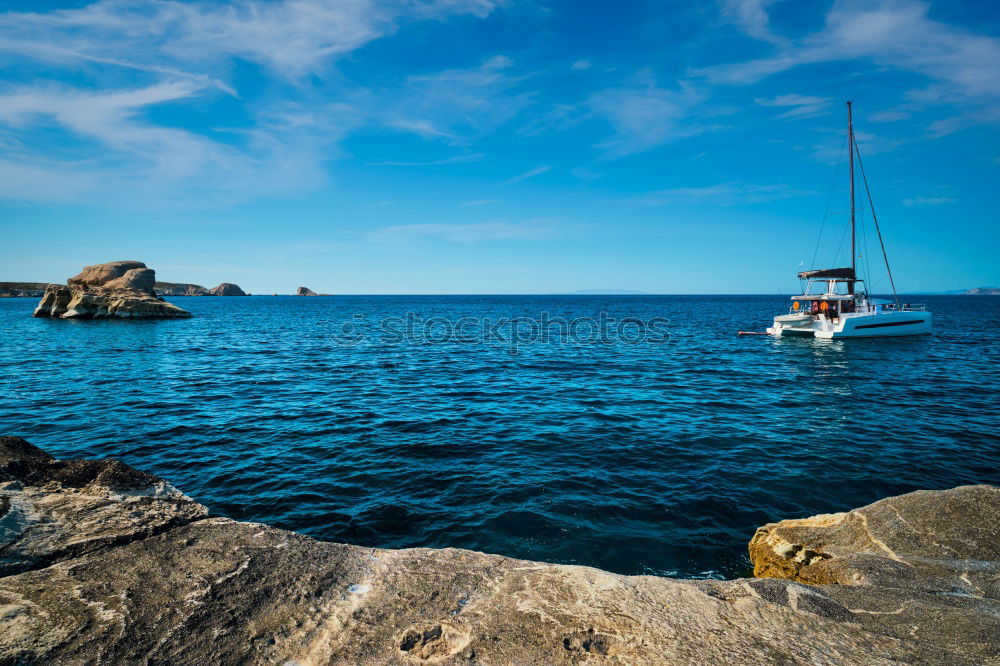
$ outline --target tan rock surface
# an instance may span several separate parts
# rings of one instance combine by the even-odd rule
[[[812,584],[858,585],[889,585],[932,592],[984,595],[1000,599],[1000,488],[992,486],[965,486],[946,491],[919,491],[885,499],[848,512],[781,521],[758,528],[749,546],[755,576],[786,578]]]
[[[215,287],[210,290],[211,295],[220,296],[245,296],[247,295],[238,285],[230,283],[222,283],[216,287]]]
[[[0,663],[425,664],[542,664],[607,663],[640,664],[804,664],[995,663],[1000,629],[996,596],[945,594],[883,584],[810,586],[788,580],[686,581],[647,576],[623,576],[585,567],[545,564],[456,549],[385,550],[322,542],[264,525],[201,517],[201,506],[183,497],[148,498],[147,513],[136,516],[128,501],[109,499],[115,485],[155,487],[163,481],[122,466],[90,462],[87,474],[68,471],[83,463],[53,461],[17,438],[0,439],[0,471],[7,483],[0,491],[8,506],[52,501],[79,526],[89,550],[71,553],[59,538],[34,540],[31,522],[19,532],[19,549],[58,553],[0,579]],[[973,564],[997,511],[992,487],[969,487],[927,494],[924,505],[970,506],[971,493],[990,504],[974,514],[952,515],[962,523],[975,523],[952,557]],[[128,527],[146,521],[152,515],[160,526],[148,534]],[[95,526],[122,532],[119,541],[108,540]]]
[[[123,276],[130,270],[147,268],[144,263],[136,261],[116,261],[87,266],[77,275],[68,279],[67,284],[71,286],[102,286],[115,279]]]
[[[119,261],[85,267],[81,273],[68,280],[67,286],[48,285],[34,313],[34,317],[83,318],[190,318],[190,313],[157,297],[154,291],[155,272],[140,262],[128,261]]]

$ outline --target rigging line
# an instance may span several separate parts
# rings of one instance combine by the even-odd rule
[[[871,271],[870,264],[869,250],[867,242],[868,237],[867,232],[866,220],[864,215],[860,215],[859,219],[861,223],[862,234],[861,239],[861,245],[863,248],[863,261],[865,273],[865,280],[866,290],[870,293],[873,288],[868,282],[873,279],[873,275]],[[857,152],[857,144],[855,140],[854,147]],[[864,210],[863,206],[859,206],[860,211]]]
[[[849,221],[844,227],[841,238],[834,256],[833,263],[835,267],[838,262],[840,253],[843,249],[845,242],[847,234],[850,228]]]
[[[861,157],[858,151],[858,162],[861,170],[866,191],[882,252],[897,308],[899,307],[899,301],[887,255],[874,207],[866,175]],[[854,146],[857,148],[856,140]]]
[[[830,213],[830,207],[837,179],[842,164],[844,152],[847,145],[847,138],[842,144],[830,190],[828,195],[828,199],[825,211],[813,256],[810,266],[810,268],[816,268],[816,258],[818,255],[818,251],[821,244],[826,221],[828,220]]]

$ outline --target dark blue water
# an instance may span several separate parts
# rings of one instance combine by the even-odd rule
[[[935,316],[933,337],[838,341],[736,337],[737,329],[760,330],[788,304],[782,297],[580,297],[275,297],[171,299],[196,314],[191,320],[135,322],[38,320],[29,317],[34,301],[0,298],[0,432],[20,435],[60,457],[114,456],[164,477],[219,514],[305,532],[318,538],[384,547],[455,546],[540,560],[592,565],[618,572],[730,577],[746,570],[745,547],[757,526],[776,519],[842,510],[910,490],[1000,481],[1000,347],[1000,297],[926,297]],[[639,343],[530,342],[517,348],[489,338],[471,318],[461,330],[469,340],[433,343],[417,325],[414,340],[394,345],[379,333],[379,321],[409,313],[422,317],[556,317],[669,318],[669,339]],[[445,336],[442,321],[427,330],[436,340]]]

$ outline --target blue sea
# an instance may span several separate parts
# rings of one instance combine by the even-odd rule
[[[0,299],[0,433],[21,435],[59,457],[114,457],[163,477],[219,515],[271,524],[328,540],[383,547],[461,547],[529,559],[594,566],[620,573],[729,578],[747,573],[746,545],[757,527],[773,520],[839,511],[916,489],[1000,482],[1000,297],[922,296],[934,313],[933,337],[836,341],[736,336],[737,329],[761,331],[789,302],[781,296],[454,296],[251,297],[168,299],[195,314],[189,321],[75,321],[32,319],[33,299]],[[516,320],[517,341],[497,322]]]

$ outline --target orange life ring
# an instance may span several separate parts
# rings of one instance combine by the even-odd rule
[[[798,301],[794,301],[792,306],[793,310],[798,311],[800,308],[800,304]]]
[[[828,302],[824,301],[820,304],[820,308],[823,312],[827,310],[829,306]]]

